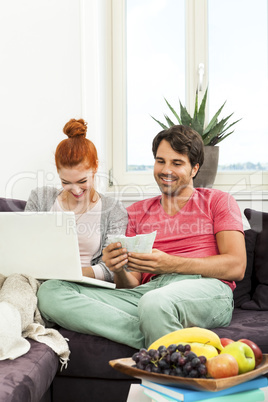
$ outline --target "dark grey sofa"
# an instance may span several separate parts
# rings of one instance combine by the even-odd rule
[[[109,361],[118,358],[131,356],[136,350],[127,346],[113,342],[101,337],[81,334],[58,327],[63,336],[69,339],[69,344],[71,352],[70,359],[67,369],[59,370],[58,358],[48,346],[30,340],[31,348],[28,353],[13,361],[0,361],[0,402],[90,402],[126,402],[130,384],[140,382],[136,379],[124,375],[109,366]],[[268,214],[246,209],[245,213],[253,229],[246,230],[245,235],[248,260],[246,273],[243,281],[239,282],[234,293],[235,306],[232,321],[229,327],[223,328],[215,328],[214,331],[221,337],[226,337],[236,340],[243,338],[248,338],[258,344],[264,353],[268,353],[268,246]],[[24,209],[25,201],[0,198],[0,211],[20,211]]]

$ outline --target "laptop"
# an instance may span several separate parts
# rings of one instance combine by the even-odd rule
[[[16,273],[29,275],[39,280],[56,279],[113,289],[117,286],[113,283],[83,276],[82,272],[76,228],[75,214],[72,212],[0,212],[0,273],[6,276]]]

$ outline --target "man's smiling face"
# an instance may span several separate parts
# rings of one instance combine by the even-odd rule
[[[199,167],[198,163],[193,169],[190,163],[189,159],[187,155],[181,154],[172,149],[170,145],[166,140],[162,140],[159,145],[156,155],[154,167],[154,176],[157,183],[162,193],[169,196],[178,196],[186,188],[193,185],[192,179],[196,174]]]

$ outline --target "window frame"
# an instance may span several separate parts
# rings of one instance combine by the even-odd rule
[[[111,14],[112,38],[111,42],[112,64],[112,82],[111,86],[112,90],[112,153],[109,174],[109,186],[108,191],[114,191],[115,188],[120,188],[124,187],[126,193],[129,187],[130,192],[158,193],[158,189],[154,181],[152,172],[128,172],[126,169],[126,161],[127,157],[126,148],[126,143],[127,139],[125,134],[127,129],[126,112],[126,35],[125,4],[126,0],[111,0]],[[207,0],[186,0],[185,5],[186,31],[186,107],[192,114],[194,110],[194,102],[196,89],[199,83],[198,70],[199,63],[204,63],[204,74],[202,88],[199,92],[199,99],[202,99],[203,95],[208,83],[208,33]],[[237,171],[233,172],[218,172],[215,181],[214,187],[226,191],[259,191],[268,190],[268,172],[262,171],[254,172]]]

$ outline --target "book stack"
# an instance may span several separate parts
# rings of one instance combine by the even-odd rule
[[[268,386],[268,378],[261,376],[254,379],[232,387],[219,391],[214,392],[208,391],[202,391],[190,390],[177,387],[164,385],[143,379],[141,384],[143,388],[143,392],[154,402],[193,402],[197,401],[202,402],[251,402],[265,401],[265,396],[263,390],[259,388],[264,388]]]

